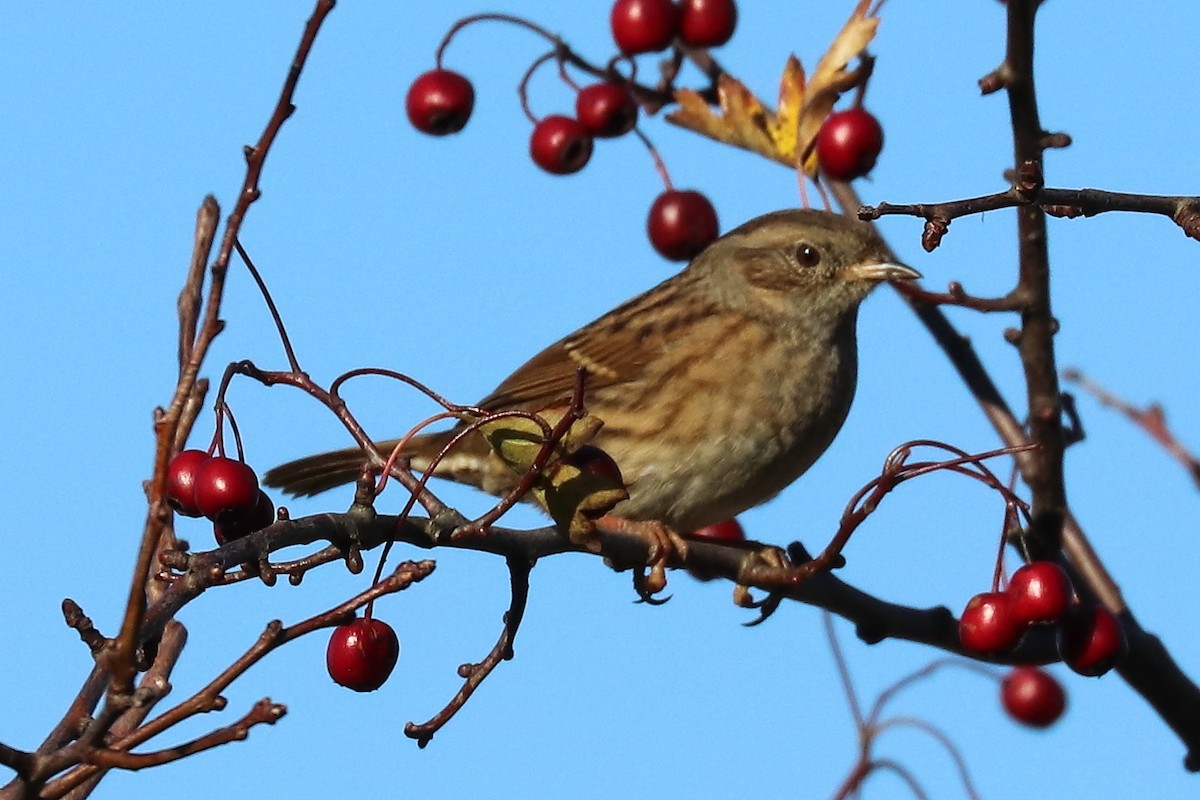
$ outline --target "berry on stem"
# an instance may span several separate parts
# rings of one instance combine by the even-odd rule
[[[1073,591],[1070,580],[1063,568],[1053,561],[1034,561],[1018,569],[1011,578],[1007,590],[1011,598],[1013,615],[1024,624],[1055,623],[1064,617],[1070,607]]]
[[[823,123],[816,138],[816,151],[822,171],[831,178],[844,181],[852,180],[867,175],[874,166],[883,146],[883,130],[877,119],[864,109],[858,107],[831,114]]]
[[[656,251],[665,258],[676,261],[687,261],[694,257],[719,236],[719,226],[716,212],[709,200],[699,192],[691,190],[668,190],[657,197],[649,212],[647,226],[649,238]]]
[[[623,485],[624,481],[618,465],[612,457],[602,449],[594,445],[584,444],[564,458],[564,463],[568,463],[581,471],[607,481]]]
[[[562,466],[573,468],[564,472],[556,471],[551,481],[552,488],[547,488],[545,495],[546,505],[552,516],[559,520],[565,513],[573,517],[578,513],[588,519],[597,519],[608,513],[619,503],[627,499],[629,495],[617,463],[607,452],[593,445],[585,444],[562,458]]]
[[[679,27],[681,40],[686,44],[693,47],[716,47],[724,44],[731,38],[737,23],[737,8],[734,0],[683,0],[680,10]]]
[[[248,511],[229,520],[214,522],[214,535],[219,545],[223,545],[230,541],[234,541],[271,525],[275,520],[275,507],[268,495],[260,489],[258,493],[258,498],[253,508]]]
[[[559,175],[575,173],[586,165],[592,153],[593,139],[587,129],[577,119],[559,115],[543,117],[535,126],[530,139],[530,154],[535,163],[548,172]]]
[[[1028,666],[1017,666],[1003,680],[1001,688],[1002,704],[1010,716],[1019,722],[1035,728],[1045,728],[1056,722],[1064,712],[1066,704],[1065,692],[1057,679],[1040,668]]]
[[[735,517],[697,529],[690,534],[694,537],[716,541],[735,542],[746,541],[745,531]]]
[[[987,655],[1000,653],[1010,649],[1017,643],[1025,628],[1012,614],[1010,596],[1002,592],[988,592],[976,595],[970,600],[961,615],[958,628],[960,641],[965,649],[976,654]]]
[[[204,461],[196,470],[194,482],[195,505],[202,514],[215,522],[226,522],[251,511],[258,501],[259,487],[257,477],[253,470],[243,462],[221,456],[215,456]]]
[[[433,136],[442,136],[458,132],[465,126],[473,109],[474,99],[474,89],[469,80],[460,74],[452,71],[438,68],[422,74],[410,86],[406,99],[406,111],[410,121],[416,129]]]
[[[1080,606],[1071,610],[1058,631],[1057,646],[1062,660],[1074,671],[1082,675],[1094,677],[1104,674],[1119,663],[1127,648],[1124,632],[1115,616],[1102,606]]]
[[[210,458],[208,452],[192,449],[180,451],[169,463],[167,469],[166,500],[175,511],[186,516],[195,517],[204,516],[197,507],[195,501],[195,477],[197,469]]]
[[[743,542],[747,539],[744,530],[735,517],[693,530],[690,535],[692,538],[724,543],[736,543]],[[716,579],[718,575],[690,565],[687,569],[690,575],[698,580],[707,582]]]
[[[676,34],[678,23],[679,9],[671,0],[616,0],[611,8],[610,21],[614,41],[624,55],[661,51],[670,45]]]
[[[638,106],[626,87],[616,83],[604,82],[587,86],[580,91],[576,98],[576,115],[578,120],[593,136],[601,138],[611,138],[623,135],[635,127],[638,116]]]
[[[337,627],[332,633],[327,649],[327,669],[331,678],[340,685],[358,692],[374,691],[385,683],[394,668],[399,656],[399,641],[392,627],[383,621],[373,618],[357,618],[351,622]]]

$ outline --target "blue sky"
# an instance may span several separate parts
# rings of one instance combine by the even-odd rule
[[[242,145],[258,138],[309,10],[308,4],[214,2],[108,6],[80,3],[9,4],[0,9],[0,149],[2,266],[0,480],[8,554],[0,563],[7,649],[0,741],[33,748],[73,697],[90,659],[58,612],[62,596],[74,597],[105,632],[115,632],[145,509],[141,489],[152,459],[151,413],[174,385],[175,306],[199,201],[212,192],[228,212],[243,174]],[[392,681],[370,696],[341,691],[325,676],[323,634],[292,644],[254,668],[228,692],[229,709],[160,738],[163,746],[231,721],[263,695],[289,705],[289,717],[242,742],[149,773],[109,776],[98,798],[159,790],[186,797],[275,795],[605,797],[829,796],[851,765],[856,741],[816,610],[790,604],[765,626],[747,630],[725,587],[672,575],[673,601],[658,609],[634,604],[628,580],[587,557],[554,558],[538,565],[515,660],[499,668],[455,721],[422,752],[401,733],[404,721],[429,718],[457,689],[456,665],[481,658],[493,642],[507,599],[504,565],[483,555],[445,552],[432,579],[376,608],[400,632],[403,652]],[[661,186],[643,149],[632,138],[602,142],[582,174],[554,179],[531,165],[514,86],[543,46],[528,33],[491,24],[467,30],[448,50],[447,64],[476,82],[477,112],[463,134],[437,141],[410,130],[402,108],[408,82],[429,67],[443,30],[464,14],[495,9],[524,13],[599,60],[610,55],[606,2],[358,4],[342,0],[323,29],[241,237],[271,284],[305,368],[321,381],[363,364],[401,369],[463,402],[479,398],[531,352],[671,274],[643,237],[644,213]],[[1188,71],[1200,10],[1190,5],[1048,2],[1041,16],[1038,75],[1044,125],[1071,133],[1076,144],[1047,158],[1049,184],[1172,194],[1197,193],[1199,116]],[[1137,403],[1162,401],[1179,436],[1199,448],[1194,310],[1200,250],[1165,219],[1112,215],[1050,224],[1059,357]],[[885,9],[868,105],[886,127],[886,150],[861,192],[867,201],[934,201],[997,191],[1010,157],[1005,99],[979,96],[975,82],[1002,58],[1003,6],[993,2],[892,2]],[[1078,795],[1103,783],[1109,796],[1177,797],[1196,792],[1177,739],[1116,676],[1084,680],[1056,667],[1070,694],[1067,717],[1046,733],[1029,733],[1004,718],[991,681],[951,671],[902,695],[895,711],[927,718],[958,742],[984,797]],[[775,501],[742,517],[753,538],[821,546],[846,501],[901,441],[937,437],[973,451],[993,448],[997,440],[931,340],[893,294],[881,290],[862,309],[860,394],[840,438],[814,469]],[[1200,501],[1186,474],[1126,421],[1081,398],[1089,439],[1067,454],[1070,501],[1146,628],[1159,634],[1188,672],[1200,670],[1200,622],[1191,611]],[[903,486],[853,538],[844,577],[891,601],[958,608],[988,584],[1002,504],[975,483],[939,475]],[[180,614],[191,635],[172,698],[190,695],[252,642],[268,619],[300,620],[363,588],[367,578],[326,567],[298,587],[246,585],[210,592]],[[714,200],[724,227],[798,201],[794,175],[753,156],[725,149],[654,120],[644,122],[680,187],[700,188]],[[763,0],[744,4],[740,31],[718,58],[769,101],[789,52],[812,67],[854,4]],[[958,279],[974,294],[1006,292],[1014,278],[1012,213],[958,220],[938,252],[922,253],[917,221],[886,219],[884,233],[933,288]],[[241,383],[230,392],[252,463],[260,468],[346,440],[332,416],[298,393]],[[235,358],[284,365],[269,319],[246,274],[234,271],[210,375]],[[839,626],[860,694],[868,698],[938,654],[901,642],[865,647]],[[363,382],[348,394],[369,430],[395,435],[429,412],[428,404],[390,384]],[[1015,406],[1023,397],[1018,364],[1001,335],[1012,319],[951,310]],[[934,797],[961,797],[951,762],[920,733],[889,733],[880,752],[911,767]],[[571,109],[573,100],[548,72],[533,84],[530,101],[541,114]],[[344,507],[342,496],[288,504],[295,515]],[[881,776],[866,797],[905,796],[895,780]],[[466,491],[446,494],[468,512],[489,502]],[[204,526],[183,522],[180,534],[207,548]],[[207,414],[194,442],[212,433]],[[513,523],[541,524],[525,510]]]

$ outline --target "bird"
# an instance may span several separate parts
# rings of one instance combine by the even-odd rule
[[[680,272],[545,348],[519,367],[476,405],[485,412],[516,410],[535,412],[553,423],[567,411],[581,366],[585,371],[584,405],[603,423],[591,441],[616,461],[629,495],[609,512],[618,519],[651,522],[683,535],[765,503],[803,474],[828,449],[849,413],[857,382],[857,320],[860,304],[877,284],[921,278],[916,270],[897,261],[872,226],[826,211],[790,208],[754,218],[715,240]],[[349,448],[302,458],[273,468],[264,475],[265,484],[298,496],[311,496],[357,479],[370,459],[361,448]],[[519,477],[477,432],[458,442],[435,467],[433,473],[501,496],[513,488]],[[421,472],[468,423],[462,420],[454,429],[411,437],[400,454]],[[397,440],[377,443],[385,455]]]

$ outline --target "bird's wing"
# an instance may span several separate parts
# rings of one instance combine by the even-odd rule
[[[487,411],[518,408],[528,410],[539,410],[553,405],[566,404],[574,391],[577,367],[586,369],[584,396],[599,388],[624,384],[638,380],[646,366],[666,344],[669,326],[664,326],[659,307],[676,292],[669,281],[630,301],[540,352],[516,370],[479,404]]]

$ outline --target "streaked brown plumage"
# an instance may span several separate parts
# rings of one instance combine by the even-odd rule
[[[658,521],[681,533],[722,520],[768,500],[802,474],[827,449],[847,415],[855,389],[857,368],[856,321],[859,304],[880,281],[920,277],[913,269],[889,261],[887,248],[868,226],[824,211],[788,210],[753,219],[713,243],[683,271],[543,350],[515,371],[478,405],[487,410],[524,409],[558,420],[571,394],[578,365],[587,368],[586,409],[605,423],[592,442],[607,451],[619,465],[631,496],[611,512],[626,519]],[[357,448],[297,460],[268,471],[264,482],[294,494],[311,495],[356,479],[366,456]],[[438,467],[435,473],[500,495],[512,487],[517,476],[490,451],[481,435],[464,440]],[[417,436],[404,452],[418,471],[447,443],[452,432]],[[384,453],[395,443],[380,443]]]

